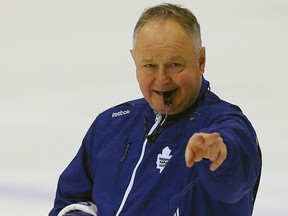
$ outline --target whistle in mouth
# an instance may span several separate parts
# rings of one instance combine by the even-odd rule
[[[163,96],[164,105],[171,105],[172,103],[172,97],[171,92],[165,92],[164,91]]]

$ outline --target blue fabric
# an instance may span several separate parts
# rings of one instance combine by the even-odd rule
[[[157,215],[162,216],[173,215],[177,212],[182,216],[248,216],[252,214],[253,206],[253,188],[260,172],[261,161],[256,140],[256,134],[251,124],[242,112],[239,107],[223,101],[211,92],[209,92],[202,102],[194,109],[190,109],[183,115],[169,116],[167,122],[173,122],[164,129],[154,141],[147,143],[143,159],[136,173],[135,182],[122,211],[120,215],[131,216],[140,215]],[[139,99],[116,106],[105,111],[98,116],[84,137],[83,142],[78,153],[59,178],[55,204],[49,215],[56,216],[61,209],[70,204],[87,200],[95,203],[98,209],[98,216],[115,216],[130,180],[132,173],[141,153],[146,134],[155,122],[155,113],[144,99]],[[186,168],[184,154],[188,139],[196,132],[219,132],[228,149],[228,156],[222,165],[214,173],[209,170],[210,161],[206,160],[197,163],[191,168]],[[157,158],[168,145],[171,158],[161,173],[157,167]],[[203,79],[199,97],[205,94],[209,85],[208,81]]]

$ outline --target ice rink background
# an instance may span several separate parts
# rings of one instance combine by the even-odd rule
[[[105,109],[130,99],[141,97],[135,77],[135,69],[129,53],[134,25],[144,8],[163,2],[154,0],[144,1],[45,0],[0,0],[0,207],[1,215],[27,215],[32,216],[47,215],[53,204],[58,176],[68,164],[76,153],[88,128],[97,115]],[[211,83],[212,90],[224,99],[239,105],[254,125],[258,134],[263,153],[263,175],[254,212],[254,216],[287,215],[288,150],[287,143],[287,100],[288,12],[288,2],[284,0],[244,0],[240,1],[222,0],[214,1],[206,0],[168,1],[167,2],[179,3],[191,9],[198,18],[202,29],[203,44],[207,50],[207,63],[205,76]]]

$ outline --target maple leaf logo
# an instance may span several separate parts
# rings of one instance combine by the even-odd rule
[[[162,150],[162,154],[158,154],[156,163],[157,167],[155,168],[159,169],[159,173],[161,173],[172,156],[171,154],[170,156],[171,151],[168,146]]]

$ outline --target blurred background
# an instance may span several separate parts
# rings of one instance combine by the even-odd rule
[[[27,215],[32,216],[47,215],[53,204],[58,177],[75,155],[88,128],[99,113],[112,106],[131,99],[142,97],[135,76],[135,69],[129,50],[132,46],[132,33],[135,23],[145,8],[163,2],[154,0],[138,1],[48,0],[0,0],[0,180],[0,197],[1,215]],[[284,0],[244,0],[240,1],[222,0],[165,1],[184,5],[195,13],[202,28],[202,38],[207,54],[207,63],[205,76],[211,83],[212,90],[224,99],[239,105],[253,124],[258,134],[263,153],[263,173],[254,212],[254,216],[287,215],[288,208],[286,202],[288,174],[287,169],[288,160],[287,153],[286,128],[288,107],[285,95],[288,91],[287,84],[288,28],[288,2]]]

